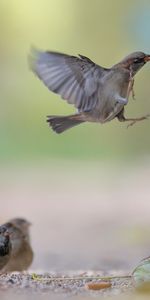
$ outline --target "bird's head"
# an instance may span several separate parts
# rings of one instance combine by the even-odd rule
[[[29,228],[31,225],[31,223],[25,219],[21,218],[15,218],[13,219],[12,219],[8,222],[11,224],[16,228],[20,230],[22,230],[20,231],[24,234],[28,234]]]
[[[125,68],[129,70],[129,72],[130,70],[133,77],[149,60],[150,62],[150,54],[146,54],[142,52],[135,52],[133,53],[132,53],[124,58],[124,59],[119,62],[120,63],[114,66],[116,66],[120,65],[120,66]]]

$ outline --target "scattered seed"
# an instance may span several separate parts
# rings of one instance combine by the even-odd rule
[[[91,290],[99,290],[109,288],[112,286],[111,282],[108,282],[102,281],[100,282],[94,282],[86,284],[86,288],[90,289]]]

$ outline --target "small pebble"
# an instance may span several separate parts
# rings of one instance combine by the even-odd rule
[[[86,284],[86,288],[90,289],[91,290],[99,290],[109,288],[112,286],[111,282],[108,282],[102,281],[100,282],[93,282]]]

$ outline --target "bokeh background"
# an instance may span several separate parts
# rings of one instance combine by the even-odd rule
[[[84,124],[72,129],[61,135],[57,135],[49,129],[46,123],[46,115],[51,114],[67,114],[74,112],[74,108],[60,100],[59,96],[49,92],[47,88],[33,75],[28,66],[28,56],[31,45],[41,49],[56,50],[62,52],[75,55],[79,53],[87,56],[100,65],[109,67],[131,52],[139,50],[150,53],[150,2],[145,0],[128,0],[124,1],[112,0],[21,0],[0,0],[0,17],[1,21],[0,32],[0,122],[0,219],[1,223],[12,217],[21,216],[28,218],[33,224],[31,231],[35,257],[32,269],[50,270],[105,269],[115,268],[132,270],[137,262],[146,256],[150,255],[150,159],[150,121],[142,122],[126,130],[126,124],[120,123],[116,120],[104,125],[92,124]],[[147,64],[136,77],[135,87],[136,101],[131,100],[126,109],[126,116],[140,116],[150,112],[150,65]]]

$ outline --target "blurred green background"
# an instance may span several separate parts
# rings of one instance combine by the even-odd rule
[[[66,53],[76,55],[80,53],[90,58],[97,63],[107,67],[112,65],[131,52],[138,50],[150,52],[150,1],[132,0],[121,1],[115,0],[95,0],[91,1],[85,0],[15,0],[0,0],[0,16],[1,20],[0,33],[0,88],[1,92],[0,103],[1,107],[0,114],[0,161],[21,161],[33,159],[61,158],[86,159],[126,159],[147,156],[150,152],[150,121],[142,122],[127,130],[125,124],[120,123],[116,120],[104,125],[92,124],[84,124],[72,129],[61,135],[57,135],[49,129],[46,123],[46,114],[68,114],[75,111],[73,107],[60,100],[59,96],[49,92],[47,88],[32,74],[28,67],[27,57],[32,45],[36,46],[37,48],[55,50]],[[140,116],[150,112],[150,64],[143,68],[137,76],[135,84],[136,102],[131,99],[126,110],[126,116]]]
[[[75,55],[79,53],[87,56],[100,65],[108,67],[114,64],[131,52],[140,50],[150,54],[150,1],[142,0],[38,0],[0,0],[0,124],[0,203],[1,207],[0,220],[1,224],[14,216],[22,216],[28,219],[33,223],[32,232],[32,242],[35,254],[35,258],[32,269],[49,270],[53,268],[58,270],[77,269],[126,268],[131,271],[141,258],[149,256],[150,245],[149,241],[150,231],[150,186],[149,182],[150,174],[150,120],[139,123],[127,130],[127,125],[114,120],[104,125],[94,124],[83,124],[65,132],[62,136],[55,134],[48,126],[46,122],[46,115],[66,115],[76,111],[74,107],[61,100],[59,96],[50,92],[43,84],[29,69],[28,62],[28,56],[31,45],[44,50],[54,50]],[[150,65],[147,64],[136,76],[135,86],[136,102],[131,98],[128,105],[125,109],[128,117],[141,116],[150,113]]]

